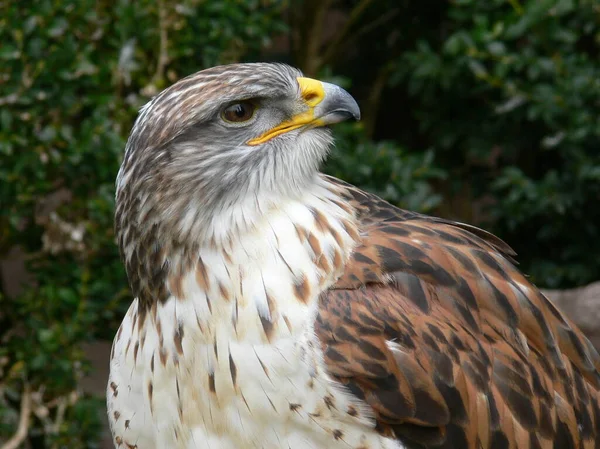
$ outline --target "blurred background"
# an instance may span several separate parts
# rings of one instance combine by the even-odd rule
[[[471,223],[493,231],[517,250],[521,269],[568,312],[600,348],[600,266],[600,2],[596,0],[411,0],[76,0],[0,1],[0,448],[107,448],[104,397],[110,342],[131,299],[113,235],[114,184],[126,139],[140,106],[176,80],[205,67],[239,61],[283,61],[303,69],[306,75],[338,83],[349,90],[361,104],[364,120],[335,128],[338,145],[325,171],[378,194],[402,207]]]

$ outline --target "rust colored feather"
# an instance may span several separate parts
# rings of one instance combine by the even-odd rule
[[[356,211],[360,224],[361,241],[336,285],[322,295],[315,327],[324,349],[326,363],[331,374],[373,409],[381,433],[397,437],[410,447],[429,448],[481,449],[512,448],[517,449],[600,448],[600,357],[587,339],[514,265],[514,251],[497,237],[471,226],[401,210],[374,196],[333,178],[326,179]]]

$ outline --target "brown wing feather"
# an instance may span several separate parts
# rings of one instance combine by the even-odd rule
[[[345,199],[357,210],[362,226],[363,240],[338,283],[322,296],[315,329],[323,345],[326,363],[331,373],[373,408],[380,432],[399,438],[414,448],[532,449],[543,448],[600,448],[600,357],[582,333],[511,264],[512,249],[495,236],[472,227],[397,209],[384,201],[330,177],[331,182],[344,190]]]

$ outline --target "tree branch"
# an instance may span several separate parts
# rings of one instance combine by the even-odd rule
[[[159,82],[163,79],[165,67],[168,63],[168,33],[167,14],[164,2],[164,0],[158,0],[159,34],[160,41],[159,46],[159,53],[156,70],[153,79],[153,83]]]
[[[374,132],[379,106],[383,91],[387,84],[387,82],[391,73],[391,63],[386,63],[378,70],[377,75],[371,86],[364,110],[365,110],[363,122],[364,122],[364,129],[367,137],[371,138]]]
[[[31,391],[29,385],[25,383],[21,398],[20,417],[18,427],[16,432],[0,449],[17,449],[22,444],[26,437],[27,437],[30,423],[31,407]]]
[[[324,55],[320,61],[320,65],[328,64],[338,52],[344,40],[349,33],[354,23],[358,20],[365,10],[372,2],[374,0],[361,0],[351,11],[348,19],[341,30],[333,40],[326,50]]]
[[[300,54],[299,63],[300,67],[307,76],[315,76],[322,65],[319,55],[321,47],[323,24],[326,13],[334,0],[314,0],[303,3],[304,7],[300,14],[302,19],[297,22],[301,29],[295,34],[300,36],[300,41],[295,46]]]
[[[349,37],[345,45],[347,45],[355,41],[372,30],[381,26],[392,19],[399,14],[400,10],[398,7],[394,9],[366,24],[360,28]]]
[[[168,23],[167,12],[164,0],[158,0],[158,17],[159,39],[159,48],[156,69],[149,83],[141,89],[141,93],[146,96],[149,97],[156,95],[161,88],[164,77],[164,71],[169,61],[168,50]]]

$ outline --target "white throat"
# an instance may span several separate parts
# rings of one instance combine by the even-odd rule
[[[219,217],[215,218],[215,238],[212,243],[199,248],[196,264],[186,273],[175,273],[168,278],[168,289],[177,301],[179,310],[186,309],[185,320],[194,315],[199,331],[196,343],[213,343],[218,333],[225,334],[228,341],[242,341],[253,344],[267,344],[281,338],[296,337],[306,331],[312,331],[312,322],[319,294],[339,277],[358,237],[353,217],[349,208],[345,208],[323,182],[316,185],[300,198],[284,202],[276,207],[255,208],[256,214],[242,213],[235,216]],[[225,226],[233,223],[236,229],[227,233]]]

